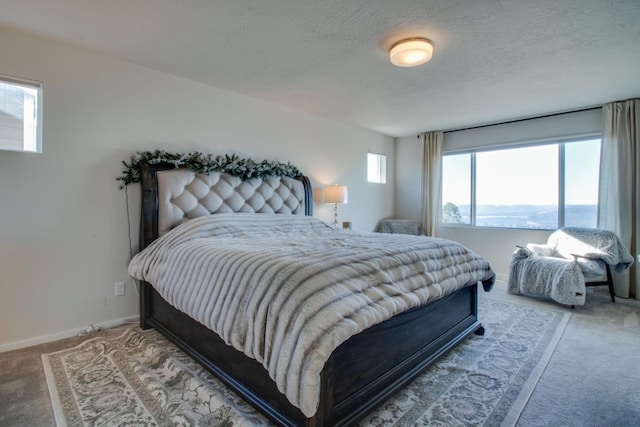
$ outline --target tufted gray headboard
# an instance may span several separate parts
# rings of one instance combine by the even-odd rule
[[[239,178],[225,173],[213,172],[209,174],[199,174],[188,169],[176,168],[170,164],[139,164],[142,189],[142,211],[140,241],[140,251],[155,239],[188,219],[211,214],[239,212],[270,213],[305,215],[312,215],[312,201],[311,186],[307,177],[302,176],[294,178],[282,177],[273,177],[243,181]]]

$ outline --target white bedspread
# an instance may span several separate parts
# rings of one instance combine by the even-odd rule
[[[228,344],[264,365],[282,393],[309,418],[315,414],[319,400],[320,372],[333,350],[353,335],[398,313],[441,297],[469,284],[484,281],[487,290],[493,282],[494,274],[487,261],[454,241],[419,236],[397,235],[334,230],[316,218],[292,215],[250,214],[218,214],[190,220],[160,238],[133,258],[129,267],[132,276],[150,283],[170,303],[217,333]]]

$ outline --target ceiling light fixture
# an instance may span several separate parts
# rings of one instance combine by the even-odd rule
[[[433,44],[428,40],[424,38],[411,38],[400,41],[393,46],[390,51],[390,61],[395,65],[401,67],[411,67],[420,65],[426,63],[431,59],[433,52]]]

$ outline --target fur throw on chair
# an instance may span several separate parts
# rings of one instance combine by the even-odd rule
[[[518,248],[514,253],[510,265],[510,270],[508,282],[508,293],[517,294],[548,297],[559,303],[569,305],[584,305],[586,291],[585,280],[580,267],[576,262],[560,258],[545,256],[535,256],[529,248]]]
[[[618,273],[625,271],[633,264],[634,260],[629,251],[614,232],[608,230],[572,227],[564,227],[551,234],[548,240],[547,245],[553,248],[562,257],[568,259],[574,259],[573,255],[579,255],[600,260],[609,265]],[[583,267],[583,272],[587,275],[594,269],[595,275],[603,273],[603,267],[601,263],[596,263],[599,267],[584,268],[586,264],[578,260]]]
[[[550,297],[561,304],[574,305],[584,305],[586,292],[585,279],[602,277],[605,273],[605,263],[611,266],[614,271],[621,272],[630,267],[634,260],[628,250],[615,233],[606,230],[574,227],[564,227],[551,234],[546,244],[528,244],[526,248],[517,248],[511,259],[508,286],[508,293]]]

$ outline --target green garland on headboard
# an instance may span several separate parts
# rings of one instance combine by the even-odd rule
[[[213,171],[224,172],[244,180],[255,178],[263,178],[271,176],[280,176],[293,177],[301,175],[299,169],[290,163],[271,162],[266,160],[259,162],[250,159],[240,158],[236,154],[215,156],[198,152],[192,152],[187,154],[179,153],[172,153],[162,150],[138,152],[130,158],[130,162],[123,161],[124,168],[121,176],[115,178],[121,182],[118,188],[122,189],[127,185],[140,181],[138,163],[147,163],[151,164],[166,163],[173,164],[176,168],[184,167],[199,173],[207,174]]]

